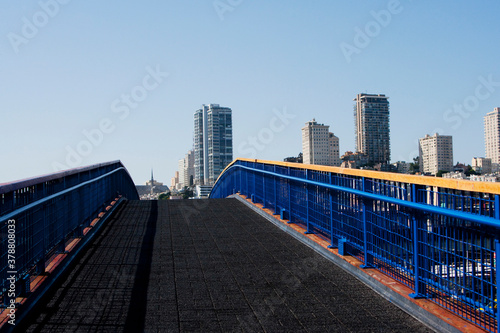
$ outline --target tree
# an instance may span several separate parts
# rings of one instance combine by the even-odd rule
[[[419,165],[419,158],[418,156],[413,158],[413,162],[411,164],[410,162],[409,171],[412,174],[414,174],[420,170]]]
[[[194,196],[193,190],[189,188],[186,186],[185,186],[182,192],[182,195],[183,199],[187,199]]]
[[[449,172],[444,170],[439,170],[437,174],[436,173],[436,177],[442,177],[443,175],[444,174]]]
[[[468,165],[465,171],[465,175],[467,176],[479,174],[470,166],[472,165]]]
[[[167,193],[163,193],[159,195],[158,200],[168,200],[170,197],[171,193],[169,192]]]

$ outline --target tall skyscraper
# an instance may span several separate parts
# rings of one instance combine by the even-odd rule
[[[179,160],[178,164],[179,172],[179,183],[181,187],[191,187],[194,183],[194,152],[191,150],[189,150],[185,157]]]
[[[492,163],[493,169],[497,169],[498,165],[500,162],[500,108],[496,107],[492,112],[488,113],[484,118],[485,151],[486,158],[490,158]]]
[[[356,152],[363,153],[368,155],[368,163],[376,163],[388,164],[390,161],[390,138],[389,115],[389,106],[388,97],[382,94],[362,94],[357,95],[355,99],[356,103],[354,107],[355,133],[356,139]]]
[[[191,150],[189,150],[184,159],[184,186],[192,186],[194,181],[194,152]]]
[[[314,119],[306,123],[302,130],[302,139],[303,163],[310,164],[336,166],[340,165],[339,150],[339,139],[333,133],[329,132],[329,125],[319,124]]]
[[[178,182],[179,182],[181,188],[188,185],[185,184],[185,174],[186,168],[185,163],[185,159],[183,158],[178,161],[178,166],[179,178]]]
[[[201,109],[197,110],[194,115],[194,158],[195,180],[195,185],[213,185],[219,175],[228,164],[232,161],[233,157],[232,122],[232,109],[225,107],[221,107],[217,104],[211,104],[207,105],[203,105]]]
[[[447,171],[453,171],[453,149],[452,136],[440,135],[437,133],[432,136],[427,135],[423,138],[419,138],[419,155],[420,171],[424,173],[429,173],[435,176],[440,170]]]

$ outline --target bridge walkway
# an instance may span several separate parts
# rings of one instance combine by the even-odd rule
[[[205,200],[153,201],[128,201],[120,206],[90,245],[76,261],[70,271],[26,321],[27,325],[18,327],[18,331],[35,332],[202,332],[218,331],[275,332],[283,331],[308,332],[431,332],[429,328],[381,297],[349,274],[288,234],[279,229],[235,199],[211,199]]]

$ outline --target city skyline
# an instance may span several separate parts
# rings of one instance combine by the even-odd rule
[[[0,132],[5,143],[1,150],[0,183],[51,173],[58,169],[70,168],[121,159],[138,185],[148,181],[152,167],[158,180],[168,183],[178,166],[178,161],[192,146],[192,109],[204,103],[219,103],[233,108],[234,157],[280,160],[288,156],[296,156],[301,150],[301,126],[312,118],[321,119],[340,140],[340,152],[354,151],[352,97],[364,92],[390,95],[391,161],[410,161],[418,155],[418,139],[427,134],[453,135],[454,161],[470,164],[472,157],[485,156],[483,117],[500,105],[500,70],[498,63],[500,28],[495,22],[500,3],[492,2],[474,3],[450,1],[427,3],[411,1],[364,1],[356,3],[334,3],[330,1],[273,3],[262,1],[225,2],[224,10],[212,1],[154,1],[146,5],[142,3],[43,0],[23,3],[0,3],[0,43],[2,88]]]

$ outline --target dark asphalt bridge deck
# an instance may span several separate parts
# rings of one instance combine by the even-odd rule
[[[279,229],[235,199],[220,200],[130,201],[120,206],[90,245],[79,258],[71,271],[28,319],[29,326],[21,329],[31,332],[131,332],[250,331],[359,332],[363,331],[386,332],[422,332],[430,330],[322,256]]]

